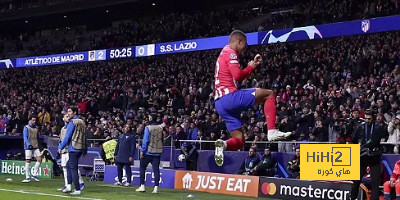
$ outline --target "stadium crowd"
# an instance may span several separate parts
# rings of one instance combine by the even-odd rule
[[[198,52],[146,58],[103,62],[86,63],[56,67],[47,67],[31,69],[13,69],[0,71],[0,93],[4,95],[0,100],[0,131],[10,135],[17,135],[22,132],[22,127],[27,123],[28,115],[37,114],[41,135],[57,136],[63,124],[62,117],[68,106],[79,106],[80,114],[88,124],[87,129],[90,139],[106,139],[118,137],[126,123],[132,126],[139,138],[142,134],[144,127],[151,120],[168,123],[168,127],[164,134],[166,146],[173,140],[193,139],[206,140],[226,139],[229,135],[213,106],[213,79],[215,60],[220,50]],[[392,142],[400,142],[400,124],[399,102],[400,84],[400,42],[399,31],[390,33],[367,35],[297,43],[284,43],[251,47],[243,57],[242,62],[248,61],[256,53],[261,53],[266,61],[251,77],[241,83],[241,87],[255,87],[270,88],[276,91],[278,112],[277,127],[283,131],[293,131],[294,135],[289,139],[299,141],[346,142],[366,109],[372,109],[378,114],[376,121],[388,131],[386,139]],[[255,142],[266,141],[266,125],[262,109],[255,108],[242,113],[243,127],[245,131],[245,141],[255,141],[246,146],[245,151],[251,146],[262,152],[265,147]],[[387,151],[398,152],[397,148],[393,149]],[[206,145],[202,148],[213,148]]]
[[[319,1],[289,0],[281,1],[269,0],[263,1],[253,0],[245,3],[237,3],[231,8],[220,7],[209,10],[199,10],[192,12],[183,12],[165,13],[160,16],[130,20],[129,22],[121,22],[118,27],[108,27],[100,31],[89,31],[78,28],[62,27],[52,31],[51,36],[39,36],[35,33],[23,33],[16,36],[5,35],[6,40],[0,42],[0,57],[4,58],[52,54],[76,51],[129,46],[206,37],[227,35],[233,30],[239,28],[246,32],[311,25],[318,24],[399,14],[400,10],[399,1],[395,0],[388,1],[372,0],[367,1],[355,0]],[[246,23],[256,19],[263,15],[260,26],[246,26]]]

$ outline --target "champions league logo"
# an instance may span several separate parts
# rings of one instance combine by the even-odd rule
[[[361,28],[364,33],[366,33],[370,28],[370,21],[368,20],[363,20],[361,23]]]
[[[14,66],[11,60],[10,59],[6,59],[4,60],[0,60],[0,69],[14,68]]]
[[[292,30],[288,29],[284,30],[271,30],[267,32],[267,33],[262,40],[261,44],[268,44],[280,42],[286,42],[300,40],[310,40],[318,38],[323,38],[323,37],[319,30],[314,26],[308,26],[304,27],[294,28]],[[285,32],[289,30],[291,31],[287,32]]]

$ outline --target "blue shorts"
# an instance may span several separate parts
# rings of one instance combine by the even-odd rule
[[[242,123],[240,118],[241,112],[245,111],[253,107],[255,103],[255,93],[256,89],[254,88],[239,90],[232,93],[226,95],[222,97],[215,102],[215,107],[218,113],[222,118],[225,121],[228,131],[236,130],[242,128]]]

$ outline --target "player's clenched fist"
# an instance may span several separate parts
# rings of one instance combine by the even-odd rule
[[[255,67],[259,66],[262,62],[263,61],[261,55],[259,54],[257,54],[254,59],[254,63]]]
[[[257,54],[252,61],[248,62],[248,66],[252,66],[254,68],[258,67],[262,62],[262,58],[260,54]]]

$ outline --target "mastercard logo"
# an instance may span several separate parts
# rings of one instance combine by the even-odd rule
[[[261,190],[264,195],[274,195],[276,193],[277,189],[276,185],[274,183],[270,183],[266,182],[262,184],[262,186]]]

